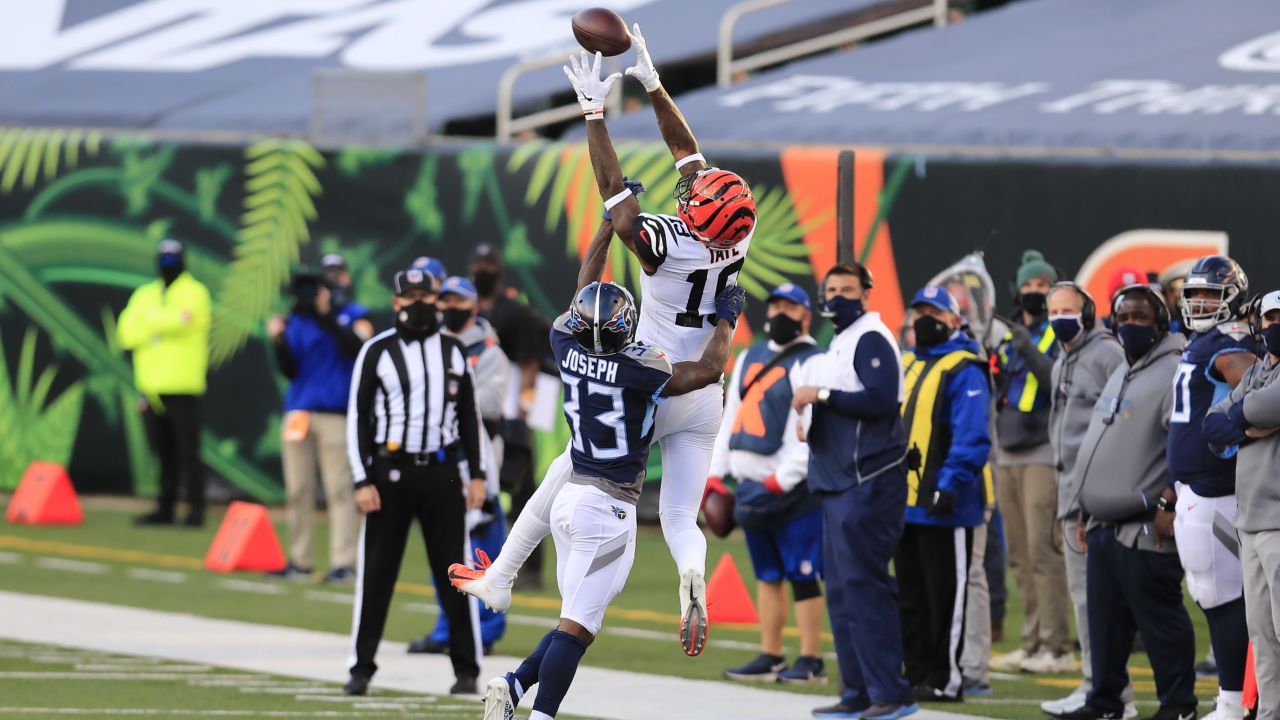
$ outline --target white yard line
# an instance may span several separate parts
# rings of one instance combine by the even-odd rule
[[[27,642],[86,648],[109,653],[140,655],[325,682],[345,682],[350,641],[347,635],[216,619],[67,599],[0,591],[0,637]],[[803,695],[726,683],[582,666],[562,707],[564,713],[623,720],[734,718],[744,720],[808,717],[813,707],[831,701],[832,695]],[[404,642],[383,642],[378,656],[379,669],[373,687],[445,695],[454,679],[448,656],[406,655]],[[517,666],[522,658],[495,656],[484,658],[481,681]],[[980,720],[970,717],[924,709],[913,717],[919,720]],[[481,709],[478,701],[454,698],[450,702]],[[279,717],[320,717],[300,712]],[[17,712],[0,706],[0,714]]]
[[[107,574],[111,569],[105,564],[54,557],[40,557],[35,561],[38,567],[45,569],[97,575]]]
[[[281,595],[286,593],[286,589],[278,584],[272,583],[251,581],[233,578],[225,578],[216,581],[216,585],[223,588],[235,591],[248,592],[266,595]]]
[[[147,568],[131,567],[126,570],[127,577],[139,580],[161,582],[172,584],[181,584],[186,582],[188,578],[187,574],[181,572],[173,571],[158,570]]]
[[[6,552],[0,552],[0,564],[11,565],[22,563],[22,555],[16,553]]]

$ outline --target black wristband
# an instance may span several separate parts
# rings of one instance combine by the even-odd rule
[[[1171,500],[1162,495],[1157,499],[1156,503],[1157,509],[1169,512],[1174,512],[1175,508],[1176,500]]]

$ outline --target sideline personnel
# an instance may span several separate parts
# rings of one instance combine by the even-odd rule
[[[899,411],[903,396],[901,360],[894,337],[877,314],[863,307],[873,283],[870,272],[858,263],[833,266],[824,279],[824,317],[830,318],[836,331],[827,353],[808,360],[801,372],[805,379],[824,383],[822,387],[795,382],[793,405],[798,412],[813,406],[808,439],[810,450],[808,484],[822,501],[824,533],[824,567],[828,590],[828,605],[841,675],[846,688],[837,704],[813,710],[814,717],[892,720],[917,712],[911,687],[904,676],[901,631],[889,565],[903,532],[907,490],[905,460],[906,437]]]
[[[466,507],[479,508],[485,500],[485,470],[481,451],[482,433],[472,376],[461,341],[438,332],[436,279],[421,270],[413,268],[395,274],[393,306],[396,311],[396,326],[367,342],[357,357],[348,409],[348,445],[358,507],[367,514],[361,532],[357,574],[352,655],[349,660],[350,678],[344,689],[348,694],[364,695],[377,666],[374,662],[413,518],[420,522],[436,587],[448,588],[448,566],[469,556],[465,519]],[[450,626],[450,653],[456,678],[451,694],[475,694],[480,642],[475,609],[464,595],[443,592],[440,599]],[[470,480],[464,495],[460,465],[462,460]]]

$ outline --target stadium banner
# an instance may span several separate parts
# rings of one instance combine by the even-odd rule
[[[378,327],[390,325],[388,279],[420,254],[438,257],[455,273],[465,273],[472,248],[483,241],[500,245],[506,254],[507,281],[544,315],[554,317],[568,303],[581,255],[602,211],[584,145],[544,142],[519,145],[450,144],[412,151],[352,148],[323,153],[298,140],[270,139],[246,147],[166,144],[142,137],[17,128],[0,131],[0,438],[0,490],[12,490],[30,460],[66,463],[79,492],[152,494],[157,483],[128,358],[115,342],[115,321],[134,288],[155,278],[155,244],[169,236],[185,242],[190,272],[210,288],[215,303],[209,384],[204,413],[203,458],[223,495],[275,502],[284,497],[279,466],[281,403],[286,381],[276,373],[264,328],[269,316],[286,310],[290,268],[341,251],[351,267],[357,300],[373,310]],[[1244,264],[1258,290],[1280,283],[1280,251],[1272,239],[1280,208],[1256,189],[1275,185],[1280,168],[1263,165],[934,159],[859,148],[854,187],[855,252],[877,277],[872,304],[893,327],[902,322],[903,296],[974,249],[984,251],[1000,296],[1023,248],[1037,248],[1067,272],[1093,267],[1097,278],[1126,258],[1169,259],[1224,246]],[[835,147],[799,147],[785,150],[708,151],[709,158],[746,176],[755,195],[761,221],[740,281],[753,300],[735,341],[742,347],[761,329],[768,290],[786,280],[812,290],[835,258]],[[664,145],[624,143],[618,147],[624,173],[645,183],[643,210],[670,213],[676,174]],[[617,245],[609,258],[608,276],[638,291],[639,266]],[[538,438],[540,466],[562,450],[568,433],[561,427]],[[814,320],[820,339],[831,332],[826,322]]]

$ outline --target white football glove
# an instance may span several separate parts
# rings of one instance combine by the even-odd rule
[[[614,82],[622,77],[621,73],[615,73],[602,80],[599,75],[602,56],[600,52],[595,53],[594,64],[586,51],[582,51],[579,56],[569,55],[570,66],[564,66],[563,70],[573,86],[584,115],[596,115],[602,113],[607,95]]]
[[[638,23],[635,23],[629,33],[631,40],[632,46],[636,54],[636,64],[626,69],[625,73],[641,81],[647,92],[652,92],[658,89],[661,85],[658,72],[652,61]]]

